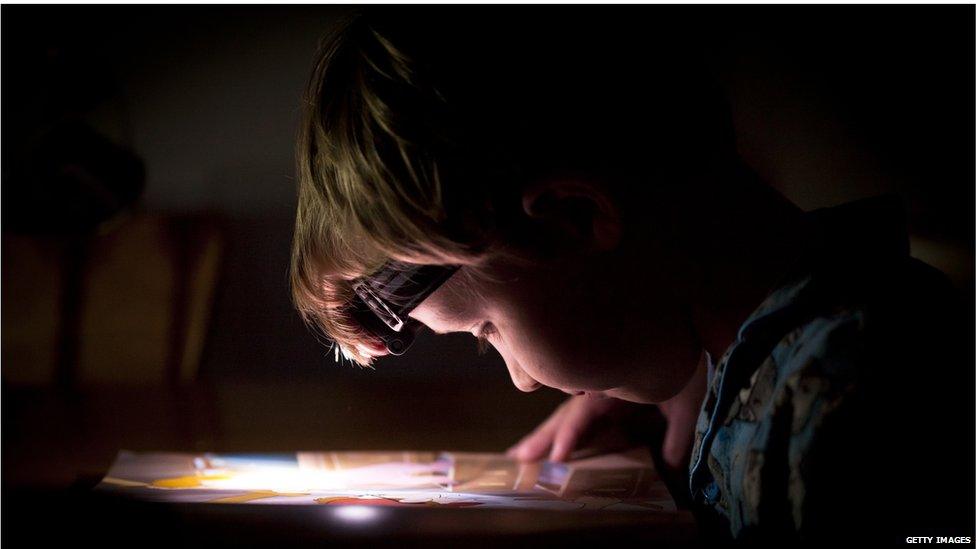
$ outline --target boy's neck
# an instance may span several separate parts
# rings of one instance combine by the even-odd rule
[[[712,222],[699,233],[699,243],[705,252],[697,287],[693,289],[692,320],[704,351],[692,378],[679,394],[658,405],[668,424],[662,447],[662,459],[672,472],[684,470],[689,459],[697,417],[708,386],[709,356],[717,360],[733,342],[741,325],[783,278],[794,260],[801,233],[802,211],[770,188],[759,188],[748,204],[751,215],[742,217],[745,208],[716,208],[710,218]]]
[[[706,253],[703,258],[692,310],[692,320],[704,349],[713,357],[720,357],[735,339],[742,324],[783,279],[796,259],[797,251],[802,248],[802,211],[770,188],[761,188],[750,198],[747,207],[730,206],[717,213],[714,221],[701,236]]]

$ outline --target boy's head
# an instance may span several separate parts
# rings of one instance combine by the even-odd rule
[[[675,395],[691,374],[701,349],[689,320],[687,279],[696,268],[687,253],[697,210],[715,177],[735,165],[730,125],[722,102],[690,53],[690,35],[673,21],[655,22],[647,11],[576,10],[553,21],[537,9],[416,9],[360,15],[345,24],[318,52],[308,87],[298,147],[298,207],[292,263],[294,301],[305,319],[337,344],[345,356],[364,364],[387,351],[375,328],[358,319],[354,285],[391,262],[460,267],[408,314],[438,332],[467,331],[486,339],[503,356],[517,387],[528,391],[541,384],[572,392],[595,392],[648,403]]]

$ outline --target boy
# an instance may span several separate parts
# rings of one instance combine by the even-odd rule
[[[305,319],[334,342],[334,352],[364,365],[383,354],[404,352],[417,328],[469,332],[500,352],[518,389],[529,391],[545,385],[574,395],[546,423],[510,451],[519,459],[565,459],[599,418],[621,418],[656,403],[669,423],[662,448],[663,467],[686,474],[688,494],[707,533],[753,541],[857,534],[890,541],[931,531],[941,535],[972,535],[972,357],[959,344],[970,336],[944,276],[909,257],[905,225],[898,205],[884,198],[806,214],[763,184],[738,159],[725,105],[695,59],[693,30],[639,11],[569,11],[553,21],[549,11],[526,8],[506,11],[420,10],[362,15],[351,20],[320,50],[311,76],[298,146],[299,197],[292,265],[293,296]]]

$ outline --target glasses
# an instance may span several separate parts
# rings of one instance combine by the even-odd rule
[[[353,285],[355,297],[351,306],[351,314],[365,329],[383,341],[390,354],[401,355],[408,349],[423,324],[407,315],[452,276],[460,266],[416,265],[390,260],[374,274],[356,280]]]

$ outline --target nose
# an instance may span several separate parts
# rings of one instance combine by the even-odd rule
[[[532,392],[542,387],[542,384],[535,380],[521,369],[519,365],[513,360],[505,360],[508,369],[514,385],[521,391],[526,392]]]

